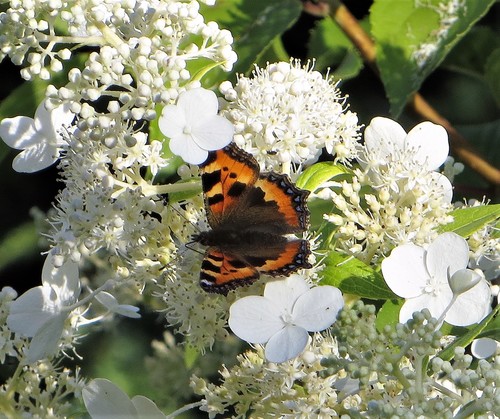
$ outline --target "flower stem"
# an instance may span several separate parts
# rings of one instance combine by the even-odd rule
[[[196,407],[202,406],[202,402],[201,401],[199,402],[195,402],[184,406],[177,410],[166,416],[166,419],[171,419],[176,417],[182,413],[183,413]]]

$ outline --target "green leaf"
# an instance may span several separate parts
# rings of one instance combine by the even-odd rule
[[[295,183],[298,188],[314,191],[324,183],[338,176],[350,174],[351,171],[342,165],[331,162],[321,162],[313,165],[306,169],[299,177]]]
[[[394,327],[399,321],[399,313],[401,308],[405,301],[404,299],[390,299],[385,302],[377,314],[376,323],[377,330],[382,331],[384,327],[388,325]]]
[[[308,58],[315,60],[315,69],[319,71],[324,71],[332,67],[332,75],[337,79],[346,79],[355,77],[363,67],[363,62],[359,54],[350,40],[335,22],[331,19],[321,19],[317,24],[311,35],[309,43]],[[361,24],[366,26],[368,22],[362,20]]]
[[[325,266],[321,273],[322,278],[321,285],[330,285],[338,287],[342,292],[357,295],[361,297],[372,299],[392,299],[397,298],[393,292],[389,289],[380,273],[372,269],[372,268],[356,258],[343,255],[339,253],[331,251],[324,260]]]
[[[490,54],[486,63],[485,70],[485,77],[490,87],[496,102],[500,106],[500,51],[500,47]]]
[[[13,263],[34,256],[39,252],[38,245],[38,237],[34,222],[28,222],[12,229],[4,236],[0,242],[0,270]]]
[[[184,353],[184,360],[185,366],[188,370],[192,368],[199,357],[200,353],[199,352],[196,348],[189,344],[185,346]]]
[[[430,0],[426,3],[395,0],[377,0],[372,7],[370,16],[372,28],[372,33],[375,38],[377,46],[377,61],[380,72],[391,106],[391,112],[393,116],[398,116],[412,94],[419,90],[422,83],[433,70],[441,63],[452,48],[490,8],[496,0],[464,0],[463,5],[453,13],[448,12],[443,6],[441,0]]]
[[[453,222],[443,226],[440,228],[440,232],[453,232],[465,238],[482,228],[486,225],[494,222],[500,218],[500,204],[494,205],[486,205],[475,207],[457,209],[450,213],[454,218]]]
[[[496,323],[496,329],[499,329],[498,321],[496,318],[499,311],[500,311],[500,307],[498,304],[495,309],[484,319],[478,324],[473,326],[461,336],[458,338],[451,344],[439,353],[437,355],[444,360],[448,361],[452,359],[454,355],[454,351],[456,347],[464,347],[468,346],[471,342],[482,334],[486,329],[489,324],[494,320]],[[466,330],[463,327],[459,329]]]
[[[490,28],[478,25],[472,28],[455,46],[446,57],[441,67],[447,70],[470,76],[476,78],[483,78],[486,63],[489,57],[495,49],[500,48],[500,39],[497,32]]]
[[[204,7],[202,11],[207,21],[214,20],[223,28],[230,30],[234,38],[233,48],[238,55],[238,59],[231,73],[233,75],[241,73],[249,74],[253,68],[253,66],[273,43],[274,39],[287,30],[299,18],[302,8],[301,3],[296,0],[277,0],[270,2],[266,0],[221,0],[213,7]],[[230,77],[226,74],[220,73],[212,75],[210,82],[214,83]]]
[[[461,134],[471,141],[471,145],[488,160],[489,163],[496,167],[500,167],[500,149],[499,145],[500,133],[500,118],[491,122],[482,124],[468,125],[460,125],[456,127]],[[486,189],[491,187],[491,185],[470,168],[466,165],[464,172],[458,175],[455,180],[456,184],[465,185],[469,185],[475,188],[482,188]],[[454,200],[461,200],[460,196]]]

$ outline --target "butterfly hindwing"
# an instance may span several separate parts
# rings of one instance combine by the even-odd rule
[[[203,289],[210,292],[215,292],[225,294],[230,290],[238,286],[250,284],[260,277],[256,268],[242,260],[237,256],[227,252],[224,252],[214,247],[210,247],[207,251],[202,263],[200,275],[200,283]]]
[[[307,260],[310,252],[308,240],[273,240],[266,246],[258,247],[238,246],[231,252],[212,247],[207,250],[201,266],[200,279],[201,286],[208,291],[226,294],[229,290],[241,285],[248,285],[258,279],[261,273],[273,276],[286,276],[302,268],[310,268],[311,266]]]

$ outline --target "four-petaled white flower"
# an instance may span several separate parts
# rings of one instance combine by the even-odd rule
[[[299,355],[306,347],[309,337],[308,332],[316,332],[324,330],[333,324],[339,311],[344,304],[341,292],[337,288],[330,286],[322,286],[311,288],[300,275],[295,274],[284,280],[268,282],[265,287],[264,296],[250,296],[242,298],[233,303],[230,309],[229,325],[232,331],[240,338],[250,343],[261,344],[267,343],[265,349],[265,357],[271,362],[283,362]]]
[[[153,401],[143,396],[138,395],[130,399],[123,391],[110,381],[106,379],[93,379],[82,391],[83,400],[88,412],[93,419],[100,418],[136,418],[163,419],[167,417],[161,412]]]
[[[57,349],[63,330],[64,324],[70,313],[67,308],[76,302],[80,293],[80,286],[78,266],[75,262],[68,261],[59,267],[55,267],[53,255],[49,254],[44,264],[42,272],[42,284],[27,291],[18,298],[12,302],[7,320],[7,324],[10,330],[23,336],[32,338],[25,362],[29,364],[53,354]]]
[[[218,115],[218,103],[216,95],[212,91],[201,88],[196,88],[180,94],[176,105],[168,105],[164,107],[158,122],[161,132],[170,139],[169,147],[173,153],[183,158],[187,163],[200,164],[208,158],[208,151],[221,149],[231,142],[234,132],[234,127],[228,120]]]
[[[407,133],[396,121],[382,117],[376,117],[371,120],[364,133],[365,144],[361,151],[359,161],[361,166],[366,169],[368,174],[377,185],[387,183],[390,188],[396,192],[400,192],[400,181],[404,179],[405,190],[417,186],[421,188],[428,188],[430,183],[435,185],[447,202],[451,202],[452,194],[452,186],[447,177],[435,172],[446,160],[449,151],[448,136],[446,131],[442,126],[426,121],[417,125]],[[408,178],[414,178],[415,185],[406,183]],[[429,173],[431,177],[430,181],[425,175]]]
[[[479,322],[490,312],[491,290],[481,274],[466,268],[469,260],[469,250],[467,242],[461,237],[454,233],[444,233],[439,236],[426,249],[412,244],[400,245],[392,251],[391,255],[382,262],[382,273],[387,284],[395,294],[406,299],[401,309],[399,318],[400,322],[405,322],[412,317],[414,312],[427,308],[435,319],[440,319],[444,313],[444,320],[451,325],[464,326]]]
[[[62,146],[65,142],[60,132],[62,128],[71,124],[75,116],[70,110],[68,104],[64,104],[48,110],[44,101],[37,108],[34,119],[24,116],[3,119],[0,123],[0,136],[7,145],[18,150],[24,150],[14,158],[12,165],[14,170],[21,172],[32,173],[48,167],[58,160]]]

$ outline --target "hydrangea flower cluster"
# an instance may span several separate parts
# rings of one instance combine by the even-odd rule
[[[240,76],[234,86],[228,81],[221,84],[220,89],[227,102],[222,112],[234,125],[236,130],[234,140],[238,145],[254,155],[261,165],[262,170],[277,170],[292,174],[297,173],[302,165],[316,161],[323,147],[338,160],[346,163],[356,157],[359,138],[357,115],[347,109],[346,98],[342,96],[335,82],[313,70],[312,63],[302,68],[299,61],[269,64],[264,68],[256,67],[251,78]]]
[[[359,155],[360,168],[354,170],[352,178],[333,185],[318,192],[320,197],[332,200],[336,212],[325,215],[325,219],[338,226],[335,236],[338,247],[351,254],[367,262],[385,255],[395,246],[408,243],[422,244],[427,243],[437,235],[436,228],[452,221],[451,212],[452,185],[446,177],[435,171],[446,159],[448,152],[448,143],[446,131],[441,127],[428,122],[419,124],[407,134],[399,124],[386,118],[376,117],[365,130],[365,144],[360,148]]]
[[[222,385],[214,385],[199,377],[193,376],[192,385],[195,392],[205,397],[202,409],[213,416],[234,411],[235,418],[251,410],[256,418],[271,415],[278,417],[337,417],[342,415],[390,418],[395,416],[402,417],[459,417],[452,415],[495,412],[500,409],[497,385],[500,379],[500,359],[497,355],[492,363],[482,360],[477,370],[471,367],[472,357],[459,347],[454,350],[455,362],[446,361],[438,356],[443,344],[441,333],[436,330],[437,323],[428,312],[417,313],[405,324],[399,324],[394,328],[388,326],[382,331],[378,331],[376,325],[375,307],[358,302],[352,308],[343,310],[331,331],[336,340],[331,335],[315,336],[301,356],[280,364],[265,363],[264,349],[260,346],[238,357],[238,364],[231,368],[224,368],[221,372]],[[431,358],[427,369],[426,358]]]

